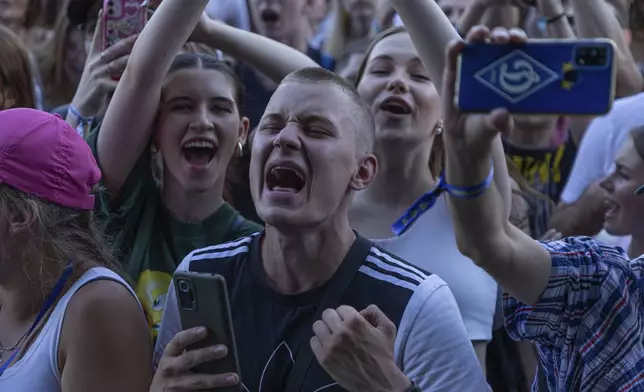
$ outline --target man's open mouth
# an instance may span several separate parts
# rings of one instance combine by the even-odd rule
[[[275,191],[297,193],[301,192],[306,183],[304,173],[298,169],[293,167],[287,167],[278,165],[271,168],[266,175],[266,186],[271,191]]]
[[[263,22],[269,24],[273,24],[279,21],[280,19],[280,14],[276,11],[272,9],[266,9],[261,12],[260,17]]]
[[[185,159],[192,165],[206,166],[213,158],[216,151],[216,146],[212,141],[206,140],[193,140],[188,141],[182,145],[182,149]]]

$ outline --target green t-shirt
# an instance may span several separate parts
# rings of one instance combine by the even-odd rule
[[[143,306],[153,337],[157,336],[166,295],[172,275],[185,256],[195,249],[224,243],[260,231],[262,227],[253,222],[245,219],[226,202],[210,216],[199,223],[186,223],[176,220],[162,201],[160,191],[152,175],[150,152],[146,150],[133,168],[120,192],[117,203],[112,202],[106,191],[96,198],[95,215],[100,223],[104,225],[108,240],[116,251],[124,269],[135,284],[135,290]],[[99,129],[95,128],[86,139],[98,161],[96,145]]]

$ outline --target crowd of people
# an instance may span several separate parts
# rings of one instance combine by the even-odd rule
[[[0,392],[173,391],[214,390],[246,392],[405,392],[644,391],[644,195],[644,119],[644,0],[165,0],[140,3],[148,16],[142,32],[105,46],[106,11],[102,0],[0,0]],[[500,108],[486,114],[465,114],[456,107],[458,55],[468,43],[521,44],[537,39],[610,38],[615,44],[615,103],[605,116],[517,115]],[[235,345],[198,346],[209,330],[183,327],[172,274],[179,271],[215,274],[225,278]],[[197,366],[222,360],[235,352],[240,371],[218,374],[196,371]]]

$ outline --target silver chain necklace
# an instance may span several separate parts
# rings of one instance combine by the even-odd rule
[[[13,351],[20,346],[21,342],[22,343],[29,333],[29,329],[25,334],[23,334],[15,344],[9,347],[4,347],[0,342],[0,363],[2,363],[4,359],[3,356],[4,353]],[[0,312],[2,309],[2,305],[0,302]]]

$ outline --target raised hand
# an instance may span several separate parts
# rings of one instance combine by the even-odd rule
[[[119,42],[103,51],[103,40],[102,35],[104,20],[101,10],[98,19],[98,23],[95,30],[91,47],[77,91],[72,101],[72,105],[85,117],[103,116],[106,107],[108,97],[115,91],[117,84],[116,80],[125,70],[136,36],[125,39]]]
[[[485,26],[475,26],[470,31],[465,40],[458,40],[451,43],[448,48],[442,98],[444,113],[443,122],[446,131],[443,136],[450,145],[455,153],[465,156],[470,153],[473,158],[479,153],[478,145],[487,144],[500,133],[509,132],[513,126],[512,118],[507,110],[500,108],[484,115],[476,114],[463,114],[455,105],[458,56],[468,42],[490,42],[495,44],[524,43],[527,39],[527,35],[520,29],[495,28],[492,32]]]
[[[170,341],[166,347],[151,385],[150,392],[175,392],[205,390],[234,386],[240,382],[239,375],[232,373],[214,375],[194,373],[191,369],[206,362],[224,358],[228,352],[225,346],[216,346],[186,351],[188,346],[205,338],[207,333],[205,328],[194,328],[180,332]]]
[[[374,304],[358,313],[354,308],[347,306],[340,306],[337,310],[328,309],[322,313],[322,320],[315,321],[313,328],[315,335],[311,340],[311,347],[314,354],[320,364],[339,385],[347,391],[356,392],[360,391],[389,392],[405,391],[412,383],[397,367],[394,360],[394,344],[396,329],[394,325]]]

